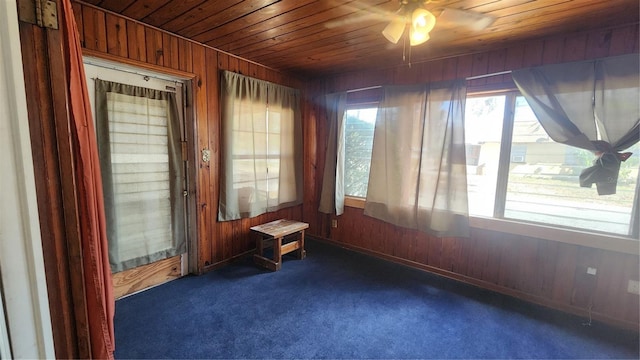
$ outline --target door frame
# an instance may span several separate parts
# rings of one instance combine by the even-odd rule
[[[195,142],[195,112],[193,104],[193,98],[196,75],[195,74],[117,57],[85,49],[83,49],[83,62],[113,70],[127,72],[141,76],[147,76],[168,81],[180,81],[183,85],[182,105],[184,116],[184,139],[188,147],[182,151],[186,153],[185,186],[188,195],[185,204],[185,232],[187,248],[187,253],[182,255],[180,272],[181,276],[198,272],[197,264],[198,250],[198,243],[196,219],[196,192],[195,188],[196,180],[196,156],[193,150]]]
[[[0,358],[54,358],[55,354],[42,247],[31,142],[29,124],[16,2],[3,0],[0,4],[0,58],[2,62],[0,69],[0,145],[3,170],[0,174],[0,229],[0,297]]]

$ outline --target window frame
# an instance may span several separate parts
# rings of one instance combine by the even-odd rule
[[[474,229],[480,229],[565,243],[631,254],[638,254],[639,234],[640,221],[637,216],[640,211],[638,202],[640,190],[640,177],[637,183],[631,218],[631,234],[627,236],[591,230],[586,230],[558,225],[504,218],[508,181],[509,166],[503,166],[510,163],[516,101],[516,97],[522,94],[513,87],[502,89],[493,89],[489,91],[478,90],[474,91],[470,89],[466,98],[497,95],[506,95],[505,103],[499,160],[500,165],[498,171],[493,217],[489,217],[469,214],[470,226]],[[365,198],[345,195],[345,206],[364,210]],[[347,103],[347,110],[379,105],[379,101]]]

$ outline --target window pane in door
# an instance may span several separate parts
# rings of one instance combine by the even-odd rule
[[[109,92],[107,96],[112,171],[117,221],[118,255],[121,262],[173,248],[169,178],[169,162],[167,129],[168,113],[167,102],[163,101]]]

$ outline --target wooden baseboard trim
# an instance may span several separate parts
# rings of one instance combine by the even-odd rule
[[[249,250],[225,260],[204,266],[202,270],[202,273],[206,273],[206,272],[218,269],[239,260],[244,257],[254,254],[256,251],[256,249],[251,249],[253,250]]]
[[[308,235],[309,238],[325,243],[374,257],[431,273],[470,285],[502,294],[553,309],[588,318],[598,321],[620,328],[627,330],[640,331],[638,323],[620,320],[598,312],[592,312],[589,316],[589,310],[556,302],[551,300],[512,289],[507,288],[491,283],[431,266],[409,260],[344,243],[318,236],[312,235]]]

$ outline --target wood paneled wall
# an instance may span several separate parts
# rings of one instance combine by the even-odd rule
[[[260,79],[300,89],[302,82],[295,78],[265,67],[122,17],[80,2],[75,2],[73,6],[82,44],[86,54],[191,78],[193,93],[189,96],[193,121],[188,136],[191,163],[196,165],[191,175],[196,179],[190,196],[195,196],[191,211],[198,241],[198,271],[202,272],[217,267],[255,248],[254,241],[250,235],[249,227],[280,218],[302,220],[302,205],[259,216],[254,218],[223,222],[217,222],[217,211],[219,195],[219,146],[220,142],[219,95],[219,70],[229,70]],[[211,149],[211,162],[203,162],[200,153],[202,149]]]
[[[338,222],[338,228],[330,228],[331,216],[305,211],[305,221],[312,223],[317,235],[344,246],[504,293],[555,308],[576,313],[588,317],[590,310],[595,318],[637,330],[639,322],[639,296],[627,293],[628,280],[639,280],[639,254],[631,254],[474,228],[470,238],[437,238],[416,231],[400,228],[366,216],[361,209],[347,207],[344,214],[335,218]],[[370,72],[365,71],[343,74],[327,79],[318,79],[308,86],[308,93],[320,102],[325,93],[358,89],[387,84],[403,84],[451,79],[498,73],[525,67],[605,57],[638,52],[638,25],[543,39],[503,49]],[[328,130],[322,105],[310,103],[306,117],[308,129],[315,128],[315,139],[304,138],[313,147],[315,175],[306,186],[305,209],[318,209]],[[509,73],[470,81],[470,87],[489,88],[513,85]],[[591,276],[586,273],[587,267],[597,267],[597,276]]]

